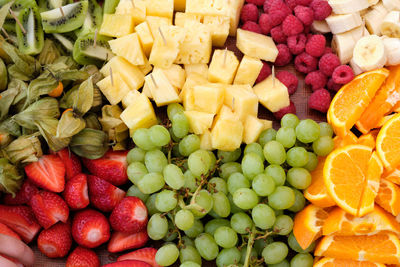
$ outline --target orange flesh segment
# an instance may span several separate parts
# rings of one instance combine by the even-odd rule
[[[394,170],[385,172],[382,176],[382,178],[391,182],[395,184],[400,185],[400,169],[399,167],[395,169]]]
[[[345,260],[330,258],[322,258],[313,265],[315,267],[385,267],[385,265],[384,264],[362,261]]]
[[[357,137],[350,131],[347,135],[343,137],[335,136],[333,139],[334,143],[334,147],[337,148],[353,144],[356,144],[358,141]]]
[[[400,187],[389,181],[384,179],[381,179],[380,187],[378,193],[378,194],[375,199],[375,202],[387,211],[391,213],[394,217],[395,216],[399,215],[400,211]]]
[[[376,144],[376,142],[375,138],[372,133],[368,133],[368,134],[361,135],[358,139],[357,143],[363,145],[368,146],[374,149]]]
[[[378,135],[376,143],[376,149],[381,160],[386,169],[393,169],[400,165],[400,152],[399,154],[400,146],[400,114],[397,114],[387,122],[385,124],[381,129]]]

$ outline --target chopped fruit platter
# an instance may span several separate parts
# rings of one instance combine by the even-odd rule
[[[371,267],[400,266],[400,0],[36,0],[0,0],[0,266],[137,267],[182,266],[254,267],[258,266],[281,267]]]

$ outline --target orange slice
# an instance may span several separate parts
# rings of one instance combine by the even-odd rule
[[[398,114],[396,113],[395,113],[385,116],[382,118],[381,119],[378,124],[379,129],[380,128],[383,127],[386,123],[387,122],[391,119],[396,115]]]
[[[358,141],[357,136],[355,136],[350,130],[347,135],[343,137],[335,136],[333,139],[334,143],[334,147],[337,148],[342,147],[347,145],[356,144]]]
[[[400,152],[399,154],[400,148],[400,114],[397,114],[387,122],[385,124],[381,129],[377,137],[376,144],[376,149],[381,160],[384,165],[386,169],[393,169],[400,165]]]
[[[397,168],[391,171],[386,171],[382,176],[382,178],[391,182],[395,184],[400,185],[400,167],[397,167]]]
[[[323,209],[312,204],[310,204],[301,211],[295,215],[294,222],[293,233],[300,246],[304,249],[308,248],[311,244],[313,242],[317,239],[322,235],[322,228],[324,220],[329,216],[328,212]]]
[[[400,264],[400,240],[395,234],[389,233],[384,234],[353,236],[341,236],[331,235],[323,237],[317,246],[314,255],[341,259],[376,262],[386,264]]]
[[[318,261],[312,266],[317,267],[385,267],[385,265],[384,264],[362,261],[345,260],[330,258],[326,258],[324,257]]]
[[[392,215],[396,216],[400,214],[400,187],[389,181],[384,179],[381,179],[380,187],[379,190],[378,194],[375,199],[375,202],[387,211],[391,213]]]
[[[370,131],[370,133],[362,135],[359,137],[357,143],[363,145],[368,146],[374,149],[376,144],[376,139],[375,141],[376,136],[374,136]]]
[[[336,135],[343,137],[348,133],[355,123],[356,123],[375,95],[377,91],[381,86],[390,72],[384,68],[383,68],[372,71],[366,72],[357,76],[349,83],[343,86],[336,94],[331,103],[328,113],[328,119],[332,125]]]

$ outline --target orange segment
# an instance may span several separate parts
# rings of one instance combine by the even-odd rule
[[[397,167],[397,168],[391,171],[388,171],[383,174],[382,177],[383,178],[395,184],[400,185],[400,167]]]
[[[304,249],[308,248],[312,242],[319,238],[322,234],[322,228],[324,220],[328,217],[328,213],[323,209],[312,204],[310,204],[301,211],[295,215],[294,222],[293,233],[300,246]]]
[[[396,235],[389,233],[384,233],[386,234],[354,236],[339,236],[333,235],[325,236],[318,244],[314,253],[315,255],[340,259],[354,260],[376,262],[387,264],[400,264],[400,241]]]
[[[334,147],[337,148],[342,147],[348,145],[355,144],[359,141],[357,141],[357,137],[350,131],[347,135],[342,138],[338,136],[335,136],[333,139],[334,143]]]
[[[376,149],[381,160],[384,165],[386,169],[393,169],[400,165],[400,152],[399,154],[400,148],[400,114],[397,114],[387,122],[381,129],[377,137],[376,145]]]
[[[389,181],[384,179],[381,179],[380,187],[378,193],[378,194],[375,199],[375,202],[387,211],[391,213],[391,214],[395,216],[399,215],[400,211],[400,187]]]
[[[362,135],[359,137],[357,143],[363,145],[368,146],[374,149],[376,144],[376,136],[374,136],[370,131],[370,133]]]
[[[388,69],[383,68],[376,70],[361,74],[356,77],[349,83],[343,86],[334,97],[328,111],[328,118],[336,134],[342,137],[344,137],[358,120],[371,101],[374,96],[385,80],[389,73]]]
[[[343,260],[339,259],[330,258],[326,258],[324,257],[318,261],[312,266],[317,267],[385,267],[385,265],[380,263],[376,263],[364,261]]]

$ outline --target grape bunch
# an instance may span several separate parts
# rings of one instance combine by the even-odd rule
[[[230,266],[289,266],[304,267],[313,265],[313,258],[310,253],[314,249],[314,244],[305,250],[300,247],[292,232],[294,214],[303,209],[306,201],[301,191],[311,184],[311,171],[316,168],[319,156],[326,156],[333,149],[332,128],[326,123],[317,123],[309,119],[300,121],[296,115],[288,114],[282,117],[280,130],[269,129],[261,133],[258,142],[246,145],[243,150],[239,148],[234,151],[209,151],[202,149],[200,139],[197,135],[189,134],[189,123],[180,104],[170,104],[167,111],[170,122],[167,126],[155,125],[148,129],[137,129],[132,136],[136,146],[128,153],[128,177],[133,183],[127,195],[140,197],[146,204],[150,217],[147,228],[150,239],[166,241],[156,254],[156,262],[162,266],[170,266],[179,259],[182,267],[192,267],[201,266],[203,259],[209,261],[216,260],[217,267]]]

